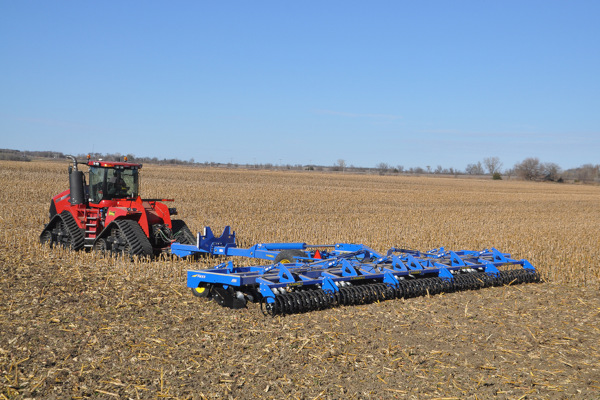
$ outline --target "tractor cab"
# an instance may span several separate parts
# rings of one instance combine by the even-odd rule
[[[142,164],[135,164],[122,162],[88,161],[89,171],[89,183],[88,198],[90,203],[97,204],[104,200],[123,199],[133,199],[137,197],[139,193],[139,170]]]

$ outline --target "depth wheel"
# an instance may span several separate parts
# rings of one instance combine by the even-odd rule
[[[300,257],[301,258],[305,258],[307,257],[306,253],[300,250],[283,250],[278,254],[274,260],[274,264],[281,263],[292,263],[296,262],[296,258]]]
[[[191,288],[192,293],[195,297],[204,298],[209,298],[211,297],[210,293],[211,289],[211,285],[206,284],[208,285],[201,285],[196,288]]]

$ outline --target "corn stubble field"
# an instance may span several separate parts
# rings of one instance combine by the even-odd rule
[[[213,302],[192,297],[184,282],[187,268],[207,268],[223,261],[216,258],[187,261],[165,258],[149,262],[135,262],[39,246],[37,238],[47,220],[50,198],[68,187],[66,162],[0,163],[0,399],[131,398],[211,399],[216,398],[332,399],[343,398],[452,398],[463,399],[600,398],[600,187],[452,178],[385,176],[143,166],[142,196],[174,198],[179,214],[195,233],[207,224],[216,232],[230,224],[237,232],[240,246],[271,241],[299,241],[311,243],[358,242],[382,251],[392,246],[425,250],[436,248],[481,250],[492,247],[530,261],[542,274],[545,283],[493,288],[319,311],[276,318],[262,316],[259,305],[251,304],[244,310],[223,309]]]

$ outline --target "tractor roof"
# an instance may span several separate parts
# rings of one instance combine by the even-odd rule
[[[109,161],[100,160],[102,161],[96,161],[88,160],[87,163],[88,166],[92,166],[106,168],[112,168],[137,169],[141,169],[143,164],[131,163],[127,162]]]

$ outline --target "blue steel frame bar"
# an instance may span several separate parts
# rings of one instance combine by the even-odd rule
[[[260,243],[248,248],[237,248],[235,232],[232,232],[230,226],[226,226],[221,236],[215,237],[210,227],[205,227],[203,234],[197,233],[197,245],[187,245],[175,242],[171,246],[171,253],[182,258],[195,255],[206,254],[228,256],[234,256],[263,259],[264,260],[274,260],[281,251],[286,250],[307,250],[321,248],[329,248],[334,249],[326,254],[336,255],[359,250],[368,250],[373,257],[381,257],[381,255],[374,250],[363,245],[342,243],[321,245],[312,245],[305,243],[298,242],[286,243]]]
[[[535,268],[526,260],[511,259],[510,254],[500,252],[496,249],[477,251],[446,251],[442,248],[426,252],[393,248],[384,256],[363,245],[338,243],[334,246],[337,252],[330,259],[247,267],[234,267],[231,261],[220,264],[213,269],[203,270],[190,270],[187,274],[187,286],[193,289],[205,284],[231,286],[242,292],[258,289],[261,296],[265,298],[267,303],[272,303],[277,294],[299,286],[314,286],[327,292],[333,293],[339,291],[339,287],[363,280],[382,283],[397,287],[400,281],[428,277],[436,277],[452,281],[456,275],[472,272],[483,272],[491,276],[499,276],[500,272],[499,267],[518,267],[535,272]]]

